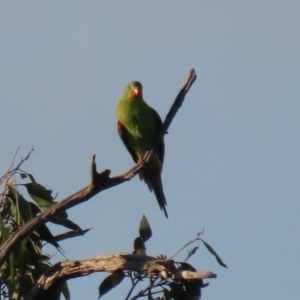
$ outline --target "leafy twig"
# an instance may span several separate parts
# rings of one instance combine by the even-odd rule
[[[202,231],[198,233],[196,238],[193,240],[191,240],[184,245],[174,254],[169,258],[170,260],[174,258],[177,255],[185,248],[196,241],[201,240],[200,237],[201,236],[205,233],[204,232],[205,229],[202,230]]]

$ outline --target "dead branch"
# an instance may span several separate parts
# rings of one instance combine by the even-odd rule
[[[33,289],[25,296],[24,300],[28,300],[41,299],[42,295],[50,290],[55,285],[59,282],[65,281],[69,279],[86,276],[96,272],[111,272],[111,273],[122,270],[123,271],[135,271],[145,275],[154,275],[159,276],[164,279],[168,278],[173,279],[183,279],[188,280],[195,279],[216,278],[215,274],[209,271],[200,272],[184,271],[176,267],[173,260],[157,260],[156,258],[148,256],[122,253],[116,253],[114,254],[110,254],[102,255],[86,259],[73,261],[66,261],[57,263],[42,276],[35,285]]]
[[[20,146],[16,151],[9,167],[5,173],[0,179],[0,185],[4,184],[4,186],[3,190],[0,194],[0,197],[4,197],[6,194],[9,188],[9,185],[7,184],[11,177],[15,175],[17,171],[19,171],[22,164],[27,160],[28,160],[31,154],[34,150],[33,148],[31,149],[25,158],[22,158],[21,156],[21,161],[18,163],[16,167],[14,167],[16,157],[20,148]]]
[[[8,239],[5,244],[0,247],[0,266],[2,265],[8,256],[13,250],[14,246],[20,242],[43,224],[47,222],[55,215],[61,211],[63,211],[88,200],[102,191],[120,184],[130,179],[138,173],[141,168],[138,164],[122,175],[110,178],[110,170],[105,170],[100,173],[97,172],[97,169],[94,155],[92,159],[91,168],[91,182],[88,186],[58,202],[35,218],[31,220],[15,232],[15,234]],[[186,94],[189,90],[191,86],[196,79],[196,74],[194,69],[192,69],[186,82],[180,91],[173,104],[155,140],[152,150],[146,153],[147,154],[147,162],[153,153],[153,150],[159,141],[166,132],[170,125],[179,108],[183,102]]]

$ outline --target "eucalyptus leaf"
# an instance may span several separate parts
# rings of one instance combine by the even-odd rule
[[[146,255],[146,248],[142,238],[141,237],[137,237],[134,242],[134,249],[133,254],[140,255]]]
[[[140,220],[139,233],[140,237],[145,241],[147,241],[152,235],[152,231],[149,223],[145,215],[143,215],[141,221]]]
[[[21,225],[21,219],[20,214],[18,197],[18,193],[15,187],[11,186],[9,189],[5,199],[6,201],[10,202],[10,215],[16,224]]]
[[[51,195],[53,191],[46,188],[42,185],[36,182],[33,182],[31,183],[24,184],[30,196],[36,203],[42,211],[44,211],[56,203]],[[69,217],[65,211],[62,211],[57,214],[57,217],[61,218],[61,219]]]
[[[220,265],[226,268],[227,268],[227,265],[223,262],[219,256],[211,246],[203,240],[201,238],[201,240],[204,244],[208,250],[209,252],[213,254]]]
[[[1,233],[0,238],[0,245],[2,245],[6,242],[9,237],[9,232],[8,230],[5,226],[4,220],[3,219],[0,213],[0,229]]]
[[[65,299],[65,300],[69,300],[71,299],[69,289],[66,281],[62,283],[60,287],[61,287],[61,292],[63,295]]]
[[[32,219],[33,217],[31,208],[29,202],[20,194],[16,191],[16,192],[18,196],[17,200],[18,198],[20,216],[23,222],[26,223]]]
[[[182,270],[189,271],[193,271],[195,272],[196,270],[193,266],[188,263],[184,262],[180,262],[181,268]]]
[[[122,271],[118,271],[114,273],[105,278],[99,287],[99,297],[98,299],[115,287],[121,283],[125,276],[123,272]]]
[[[42,211],[46,210],[48,208],[54,204],[53,198],[51,194],[52,194],[52,190],[47,189],[39,183],[34,182],[32,183],[28,183],[23,185],[26,187],[29,194],[31,198],[35,201]]]
[[[34,203],[32,202],[28,202],[30,206],[32,215],[35,217],[36,216],[42,212],[40,208]]]
[[[71,238],[77,237],[81,235],[83,235],[89,231],[91,230],[89,229],[85,229],[87,230],[75,231],[69,231],[62,234],[56,235],[54,238],[57,240],[55,241],[59,241]]]
[[[41,226],[35,231],[38,234],[40,239],[47,242],[55,247],[56,247],[59,251],[60,247],[54,236],[53,236],[51,232],[45,224]]]
[[[82,230],[77,224],[66,218],[55,217],[51,219],[50,218],[50,222],[54,223],[55,224],[60,225],[75,231],[82,232]]]

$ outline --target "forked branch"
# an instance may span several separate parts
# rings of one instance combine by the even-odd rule
[[[31,220],[18,230],[17,230],[15,234],[9,238],[5,244],[0,247],[0,266],[2,265],[8,256],[13,250],[15,245],[21,242],[25,238],[42,225],[50,220],[55,215],[61,211],[63,211],[88,200],[102,191],[120,184],[130,179],[139,172],[142,167],[138,164],[125,173],[121,175],[110,178],[110,170],[105,170],[100,173],[97,172],[97,169],[94,155],[92,159],[91,168],[91,181],[89,185],[59,202],[55,204],[35,218]],[[146,162],[150,158],[156,146],[166,132],[169,127],[179,108],[182,104],[186,95],[196,78],[196,74],[194,69],[192,69],[186,82],[180,91],[174,102],[161,127],[153,145],[152,150],[146,153]]]

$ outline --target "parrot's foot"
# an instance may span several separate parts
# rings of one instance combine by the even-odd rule
[[[139,158],[137,164],[143,167],[146,167],[147,163],[143,158]]]
[[[129,173],[125,175],[127,176],[124,176],[125,181],[126,180],[130,180],[136,175],[132,172]]]

